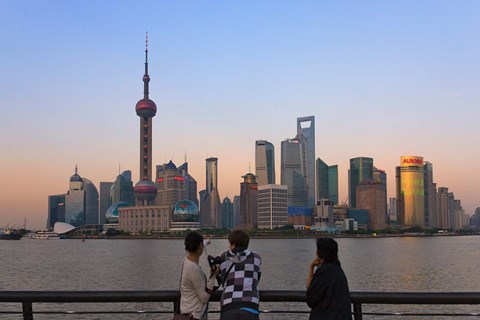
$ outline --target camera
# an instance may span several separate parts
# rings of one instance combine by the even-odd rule
[[[221,264],[224,260],[221,256],[218,256],[214,257],[210,255],[207,256],[208,263],[211,269],[212,268],[216,266]]]

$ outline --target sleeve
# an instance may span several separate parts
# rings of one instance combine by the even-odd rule
[[[311,309],[321,304],[325,297],[325,295],[330,285],[329,282],[326,269],[319,266],[314,274],[313,278],[307,290],[306,295],[307,304]]]
[[[191,281],[194,289],[200,301],[205,304],[209,301],[210,295],[206,290],[206,277],[202,270],[199,268],[192,272],[192,274]]]

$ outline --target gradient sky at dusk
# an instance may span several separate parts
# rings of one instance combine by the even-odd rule
[[[280,183],[280,141],[296,136],[296,117],[314,115],[316,119],[316,155],[329,164],[339,164],[340,201],[347,199],[347,172],[350,158],[361,156],[373,157],[376,166],[387,171],[389,197],[395,194],[395,166],[399,165],[401,155],[418,155],[433,163],[436,185],[449,187],[470,215],[480,203],[480,144],[478,124],[480,117],[480,1],[475,1],[77,1],[28,1],[0,0],[0,227],[10,224],[22,225],[25,217],[29,228],[41,228],[47,223],[47,195],[65,193],[76,163],[80,175],[93,181],[98,189],[100,181],[114,181],[119,168],[132,170],[134,181],[138,181],[139,121],[134,109],[136,102],[143,97],[143,83],[145,31],[149,31],[150,98],[156,102],[159,111],[153,121],[153,163],[160,164],[171,159],[178,165],[182,163],[186,153],[191,173],[197,180],[200,191],[205,185],[205,157],[219,157],[219,189],[221,197],[239,194],[241,176],[249,171],[249,162],[254,172],[254,143],[256,139],[266,139],[276,146],[277,179]]]

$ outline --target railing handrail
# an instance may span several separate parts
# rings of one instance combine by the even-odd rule
[[[132,290],[114,291],[110,290],[108,291],[0,291],[0,302],[23,302],[40,303],[38,302],[62,303],[73,302],[71,303],[108,302],[175,302],[178,294],[177,290],[160,290],[144,291]],[[364,292],[354,291],[350,293],[352,304],[360,303],[361,304],[480,304],[480,292]],[[299,290],[295,291],[289,290],[260,290],[260,302],[306,302],[306,295],[305,291]],[[211,297],[210,301],[220,301],[221,291],[216,291]]]

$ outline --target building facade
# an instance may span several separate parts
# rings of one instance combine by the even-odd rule
[[[136,206],[134,207],[123,207],[118,209],[119,218],[118,219],[118,223],[119,229],[135,234],[140,233],[153,233],[170,231],[170,223],[171,207],[167,206]]]
[[[359,157],[350,159],[350,168],[348,171],[348,180],[349,200],[349,204],[351,208],[357,208],[356,199],[356,187],[360,185],[364,181],[368,181],[373,180],[373,159],[366,157]]]
[[[234,225],[233,206],[233,202],[227,197],[225,197],[222,203],[223,228],[227,229],[233,229]]]
[[[262,140],[257,140],[255,143],[255,164],[257,181],[258,185],[275,184],[275,162],[274,145],[268,141]]]
[[[423,166],[424,172],[424,220],[425,218],[424,225],[427,227],[434,227],[437,225],[436,216],[436,185],[433,180],[433,165],[429,162],[425,161]]]
[[[241,177],[245,180],[240,184],[240,224],[242,228],[253,229],[258,229],[258,213],[257,209],[258,191],[258,185],[256,181],[255,175],[248,173]]]
[[[85,194],[85,224],[91,225],[92,224],[98,224],[99,218],[99,195],[98,191],[93,182],[88,179],[84,178],[83,179]]]
[[[206,159],[206,186],[205,190],[200,192],[201,194],[201,205],[200,210],[201,214],[201,220],[202,226],[209,228],[223,228],[221,204],[218,189],[218,158],[211,157]]]
[[[293,139],[288,139],[281,142],[281,184],[287,186],[288,190],[288,205],[294,207],[308,207],[308,196],[306,179],[305,144],[301,138],[297,134],[297,137]]]
[[[316,195],[315,188],[316,183],[315,178],[315,116],[308,116],[306,117],[301,117],[297,118],[297,134],[303,137],[303,141],[305,145],[304,151],[305,175],[305,181],[307,192],[307,207],[313,207],[315,203],[315,199]]]
[[[61,194],[59,195],[50,195],[48,198],[48,213],[47,228],[53,228],[56,222],[64,222],[65,220],[65,204],[66,194]]]
[[[356,195],[357,209],[363,209],[368,210],[369,220],[369,228],[373,230],[382,229],[386,229],[386,204],[385,199],[386,197],[384,185],[381,181],[373,181],[369,183],[364,182],[356,188]]]
[[[112,205],[110,193],[113,182],[100,182],[99,193],[99,219],[98,224],[102,224],[101,225],[105,224],[105,215],[109,207]]]
[[[400,166],[396,168],[396,182],[397,188],[396,192],[397,204],[397,216],[398,224],[404,226],[416,226],[425,227],[425,219],[424,215],[425,211],[424,200],[425,202],[424,189],[423,157],[415,156],[402,156],[400,159]]]
[[[257,203],[258,217],[258,229],[272,229],[278,227],[284,226],[288,224],[288,193],[287,186],[271,184],[258,186],[258,199]]]
[[[135,200],[134,190],[131,172],[130,170],[126,170],[118,175],[111,188],[110,193],[111,203],[122,202],[122,201],[127,202],[134,206]]]
[[[316,197],[317,201],[321,199],[328,199],[332,201],[335,205],[338,204],[338,165],[334,165],[330,166],[325,163],[321,158],[317,158],[316,163]]]
[[[172,161],[168,162],[170,163],[156,166],[156,174],[157,196],[154,203],[158,206],[169,206],[173,207],[177,203],[182,200],[187,199],[187,187],[186,183],[185,178]]]

